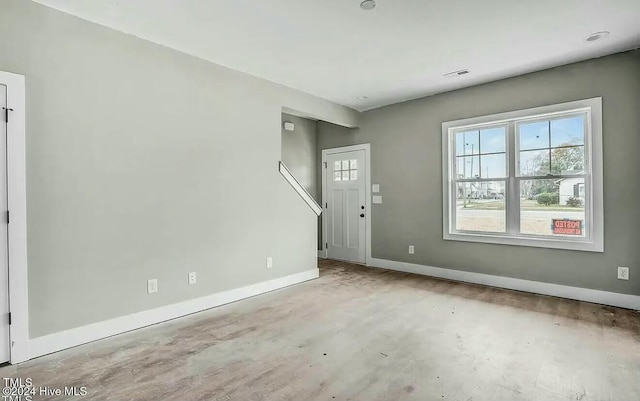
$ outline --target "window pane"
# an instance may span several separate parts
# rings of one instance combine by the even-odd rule
[[[480,130],[480,149],[481,153],[494,153],[505,152],[506,150],[505,140],[506,136],[505,129],[504,127],[498,127],[500,128],[495,128]]]
[[[519,150],[549,148],[549,121],[544,121],[542,122],[524,123],[518,124],[519,140]]]
[[[457,178],[475,178],[479,177],[479,156],[468,156],[466,157],[457,157]]]
[[[554,120],[551,121],[551,147],[574,145],[584,145],[584,135],[585,131],[584,122],[584,115]]]
[[[575,146],[577,147],[559,148],[551,149],[551,173],[561,175],[580,174],[584,173],[585,157],[584,146]]]
[[[561,206],[584,209],[585,199],[585,183],[584,178],[567,178],[565,179],[559,180],[558,184],[559,194],[559,203]],[[571,209],[575,211],[577,209]]]
[[[350,169],[357,169],[357,160],[350,160]]]
[[[342,181],[348,181],[349,179],[349,171],[342,171]]]
[[[479,131],[475,131],[461,132],[456,134],[456,155],[466,155],[479,154],[480,150]]]
[[[335,161],[334,164],[334,171],[338,171],[341,170],[341,162],[339,161]]]
[[[481,174],[482,178],[499,178],[506,177],[506,154],[503,153],[501,154],[481,155]]]
[[[550,158],[549,160],[550,150],[537,150],[535,151],[524,151],[519,153],[519,172],[520,176],[535,176],[550,174]]]
[[[526,234],[556,237],[560,236],[569,237],[585,237],[585,212],[584,205],[585,195],[583,178],[568,178],[560,180],[522,180],[520,186],[521,203],[520,208],[520,232]]]
[[[490,232],[506,232],[505,191],[505,181],[490,181],[488,182],[472,182],[458,183],[457,187],[456,202],[456,230],[463,231]]]
[[[357,170],[351,170],[350,173],[350,180],[357,180]]]
[[[342,170],[348,170],[349,168],[349,160],[346,160],[342,161]]]
[[[342,176],[340,171],[335,171],[334,174],[334,181],[341,181],[341,176]]]

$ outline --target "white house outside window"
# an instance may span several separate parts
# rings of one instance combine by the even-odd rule
[[[444,239],[595,251],[603,252],[601,97],[586,100],[443,123],[443,155]]]

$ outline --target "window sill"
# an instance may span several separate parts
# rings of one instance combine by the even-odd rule
[[[483,234],[461,233],[444,233],[443,240],[484,243],[506,245],[546,248],[568,250],[594,252],[604,252],[603,241],[573,240],[559,240],[536,238],[518,237]]]

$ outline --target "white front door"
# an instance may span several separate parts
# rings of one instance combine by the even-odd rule
[[[365,264],[366,225],[365,194],[366,183],[365,154],[364,149],[346,152],[330,153],[326,155],[326,226],[327,258],[354,262]]]
[[[7,86],[0,84],[0,222],[0,329],[0,363],[9,361],[10,355],[9,314],[9,292],[8,269],[8,224],[6,210],[7,212],[7,176],[6,171],[7,167],[6,146],[7,125],[6,120],[5,108],[7,108]]]

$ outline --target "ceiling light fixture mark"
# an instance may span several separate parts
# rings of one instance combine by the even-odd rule
[[[375,0],[365,0],[360,3],[361,10],[362,9],[367,11],[372,10],[376,7],[376,3]]]

